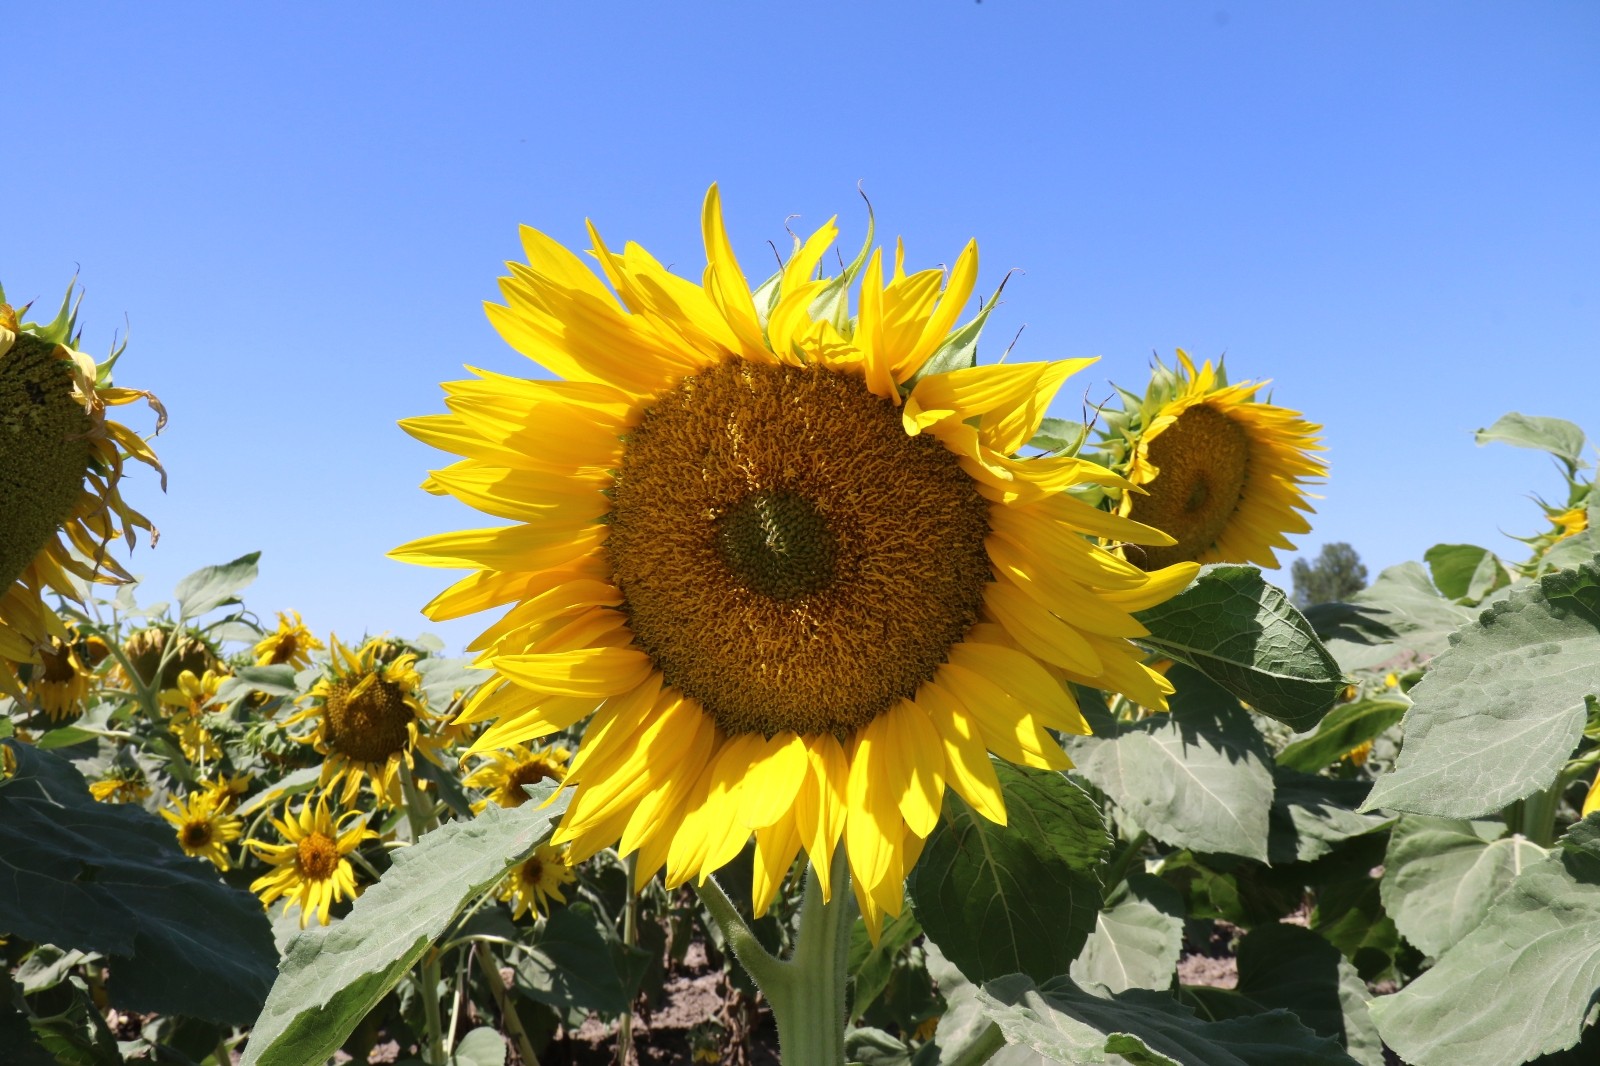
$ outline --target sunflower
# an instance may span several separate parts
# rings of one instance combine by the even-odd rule
[[[383,664],[377,657],[386,644],[372,639],[355,652],[331,636],[331,657],[327,674],[307,694],[309,705],[285,721],[286,727],[315,717],[316,729],[303,739],[324,756],[320,785],[327,790],[343,779],[342,805],[353,804],[365,776],[371,778],[374,792],[384,801],[397,807],[401,802],[399,767],[412,765],[414,751],[434,760],[437,741],[422,731],[422,723],[433,720],[419,696],[421,679],[415,667],[415,654],[402,654]]]
[[[231,810],[248,794],[253,780],[253,775],[247,772],[233,775],[219,773],[214,781],[202,779],[199,783],[211,800],[216,809],[223,811]]]
[[[831,895],[830,860],[842,841],[869,927],[901,909],[903,882],[937,820],[946,784],[993,821],[1006,818],[990,755],[1057,770],[1071,765],[1050,730],[1089,732],[1065,680],[1112,689],[1156,707],[1172,689],[1128,639],[1145,633],[1130,613],[1163,601],[1191,581],[1193,564],[1147,573],[1100,545],[1096,538],[1168,545],[1169,536],[1066,495],[1067,486],[1127,483],[1076,456],[1017,458],[1065,377],[1093,360],[976,366],[966,359],[983,317],[957,328],[977,277],[977,245],[969,244],[951,269],[904,273],[903,252],[865,251],[837,278],[817,272],[838,231],[831,220],[796,248],[778,277],[752,293],[732,252],[714,185],[701,215],[708,262],[701,285],[674,275],[633,243],[614,254],[590,228],[604,282],[549,236],[523,229],[529,264],[513,263],[489,318],[511,345],[566,380],[532,380],[489,374],[445,385],[450,412],[402,422],[415,437],[463,457],[423,483],[515,525],[424,537],[392,552],[398,560],[474,571],[424,608],[436,620],[514,604],[471,648],[494,674],[467,703],[462,720],[497,720],[474,744],[486,750],[549,735],[589,719],[565,782],[576,789],[554,838],[576,862],[613,843],[637,856],[640,883],[664,866],[669,886],[711,875],[755,836],[755,905],[763,913],[802,847]]]
[[[278,612],[279,625],[276,632],[269,635],[255,645],[253,650],[257,665],[289,664],[298,670],[310,665],[310,652],[323,649],[324,645],[309,632],[298,612]]]
[[[552,901],[566,903],[561,887],[575,880],[575,875],[568,863],[563,849],[546,844],[538,846],[530,857],[517,865],[508,873],[500,889],[499,898],[512,904],[513,920],[531,912],[534,917],[549,913]]]
[[[199,678],[209,671],[224,673],[222,665],[214,648],[197,632],[188,631],[177,634],[177,646],[168,654],[168,641],[174,639],[169,627],[152,626],[132,632],[122,646],[124,656],[142,683],[154,687],[158,692],[179,687],[179,678],[185,671]],[[118,672],[120,683],[128,684],[126,673],[119,668]]]
[[[203,722],[203,716],[214,700],[221,684],[230,675],[209,669],[199,678],[190,670],[183,670],[178,674],[176,687],[160,692],[160,699],[163,706],[175,708],[167,729],[178,741],[182,753],[189,761],[202,764],[213,762],[221,758],[222,750]]]
[[[109,554],[110,541],[125,535],[132,546],[140,528],[156,536],[150,521],[127,505],[119,491],[126,461],[132,457],[159,472],[165,489],[165,475],[153,451],[137,433],[106,417],[106,409],[144,398],[157,413],[156,433],[162,428],[166,414],[149,392],[112,386],[110,369],[123,350],[119,345],[103,364],[77,350],[76,309],[70,289],[56,318],[46,325],[22,321],[0,291],[0,691],[19,696],[15,664],[41,664],[42,655],[53,647],[49,640],[69,641],[68,627],[42,600],[47,592],[78,601],[78,582],[122,583],[133,579]]]
[[[363,811],[348,811],[336,819],[328,810],[326,790],[313,800],[304,800],[297,816],[285,803],[284,819],[270,818],[284,843],[272,844],[252,838],[245,842],[255,855],[275,868],[254,881],[250,887],[268,908],[277,898],[286,897],[285,912],[292,902],[301,909],[300,925],[303,929],[314,912],[320,925],[328,925],[331,903],[360,894],[348,855],[367,839],[377,838],[377,833],[365,827]]]
[[[1322,450],[1317,434],[1321,427],[1303,420],[1298,412],[1254,399],[1266,382],[1227,383],[1224,370],[1208,361],[1197,371],[1186,352],[1178,350],[1179,367],[1170,369],[1158,363],[1151,385],[1144,398],[1124,393],[1126,409],[1108,414],[1110,462],[1138,491],[1112,489],[1116,513],[1170,533],[1175,544],[1125,547],[1127,558],[1150,570],[1183,561],[1252,563],[1266,567],[1278,566],[1274,549],[1293,549],[1285,534],[1307,533],[1311,527],[1301,512],[1312,512],[1303,483],[1326,474],[1326,464],[1311,453]]]
[[[237,816],[228,814],[217,804],[214,796],[207,792],[197,792],[184,799],[175,799],[170,807],[161,809],[158,813],[174,827],[181,848],[188,855],[209,860],[220,870],[225,871],[231,868],[227,845],[237,840],[242,832],[242,820]]]
[[[142,770],[134,766],[119,765],[114,765],[100,778],[88,786],[92,797],[101,802],[129,803],[138,804],[151,795],[151,789]]]
[[[529,798],[524,786],[547,780],[559,782],[564,779],[571,752],[563,747],[551,747],[535,751],[523,745],[514,745],[509,750],[489,752],[487,759],[463,780],[463,784],[487,792],[487,798],[474,802],[473,813],[480,813],[491,799],[499,807],[508,808],[520,806]]]
[[[38,650],[39,664],[27,664],[18,674],[26,676],[26,693],[55,723],[78,717],[91,689],[95,670],[108,654],[106,643],[97,636],[85,637],[69,626],[68,638],[50,637],[46,646]]]

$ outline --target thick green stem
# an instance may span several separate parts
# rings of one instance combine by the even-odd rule
[[[1549,788],[1524,798],[1521,803],[1519,831],[1532,842],[1546,848],[1553,846],[1555,835],[1555,815],[1567,778],[1558,775],[1557,781]]]
[[[631,948],[637,945],[638,896],[634,889],[638,855],[635,851],[624,862],[628,890],[624,903],[623,928],[622,935],[624,945]],[[626,1066],[632,1048],[632,1035],[633,1012],[631,1002],[619,1020],[617,1047],[617,1066]]]
[[[771,1005],[778,1032],[784,1066],[845,1066],[843,1037],[847,1020],[845,997],[848,953],[855,912],[845,851],[842,846],[836,850],[832,870],[832,900],[824,903],[817,871],[809,867],[793,956],[780,961],[764,949],[715,881],[710,878],[697,892],[734,952]]]

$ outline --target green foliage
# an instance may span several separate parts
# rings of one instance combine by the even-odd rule
[[[1446,597],[1434,586],[1427,570],[1420,563],[1408,562],[1385,569],[1370,587],[1351,597],[1350,605],[1362,609],[1368,634],[1347,633],[1330,637],[1327,647],[1346,671],[1373,669],[1403,655],[1422,657],[1437,655],[1448,647],[1449,636],[1476,613]]]
[[[1585,699],[1600,692],[1600,562],[1598,558],[1575,570],[1560,571],[1518,588],[1460,633],[1410,693],[1415,702],[1403,720],[1406,740],[1395,769],[1378,780],[1366,804],[1441,817],[1479,817],[1550,785],[1576,745],[1586,720]]]
[[[197,619],[222,606],[238,604],[237,594],[254,581],[258,573],[259,552],[251,552],[231,562],[217,566],[206,566],[182,579],[176,587],[180,621]]]
[[[550,833],[554,820],[565,808],[565,797],[545,806],[542,801],[553,791],[547,784],[527,804],[508,810],[492,807],[475,820],[448,823],[395,854],[393,865],[383,879],[361,896],[346,919],[327,929],[307,930],[291,942],[280,966],[280,973],[252,1035],[242,1066],[299,1066],[328,1058],[366,1015],[447,930],[468,902],[498,882],[507,869],[524,858]]]
[[[275,956],[268,924],[255,897],[221,883],[211,865],[183,855],[168,824],[138,807],[98,803],[92,798],[80,772],[58,756],[7,740],[17,768],[13,775],[0,780],[0,855],[7,873],[0,881],[0,928],[34,942],[96,952],[109,957],[111,1003],[129,1010],[180,1013],[222,1022],[243,1023],[255,1017],[271,984]]]
[[[1338,666],[1301,614],[1278,589],[1265,583],[1254,567],[1221,564],[1205,567],[1193,585],[1164,603],[1136,615],[1150,633],[1138,642],[1155,652],[1192,667],[1258,711],[1302,731],[1315,725],[1333,704],[1345,685]]]
[[[1337,1039],[1351,1057],[1364,1066],[1383,1066],[1381,1042],[1368,1009],[1369,992],[1353,966],[1328,942],[1313,932],[1295,925],[1278,922],[1252,931],[1240,941],[1237,951],[1238,976],[1237,992],[1262,1010],[1287,1009],[1320,1036]]]
[[[1338,762],[1343,756],[1364,743],[1375,739],[1401,720],[1411,701],[1403,697],[1375,696],[1362,698],[1335,708],[1318,725],[1314,733],[1291,743],[1278,753],[1276,761],[1280,767],[1312,773]]]
[[[1405,816],[1392,834],[1385,858],[1385,876],[1381,885],[1382,901],[1403,937],[1429,956],[1439,956],[1480,924],[1493,904],[1522,870],[1545,856],[1546,850],[1517,834],[1504,835],[1504,824]]]
[[[589,904],[577,903],[555,909],[515,957],[512,963],[518,989],[529,998],[563,1010],[592,1011],[610,1019],[626,1011],[638,988],[642,959],[638,948],[626,949]]]
[[[1096,927],[1068,973],[1078,985],[1098,984],[1116,993],[1132,988],[1165,989],[1172,984],[1183,940],[1182,901],[1176,892],[1159,879],[1147,874],[1137,874],[1122,883],[1097,917]]]
[[[1510,575],[1505,566],[1492,552],[1474,545],[1454,544],[1439,544],[1429,548],[1424,557],[1429,566],[1434,585],[1447,597],[1467,605],[1478,604],[1492,592],[1509,585]]]
[[[1501,417],[1489,428],[1476,430],[1475,439],[1479,445],[1496,442],[1544,451],[1556,457],[1566,466],[1569,476],[1574,475],[1583,465],[1582,455],[1586,437],[1580,427],[1563,419],[1541,416],[1530,416],[1512,412]]]
[[[1302,609],[1318,604],[1344,602],[1367,586],[1368,573],[1354,548],[1346,542],[1331,542],[1323,545],[1314,563],[1308,563],[1303,559],[1296,559],[1291,566],[1293,586],[1293,603]]]
[[[943,818],[928,840],[909,887],[917,918],[928,936],[969,979],[979,981],[1010,973],[1050,976],[1065,972],[1094,928],[1102,891],[1094,871],[1110,844],[1099,813],[1088,794],[1061,774],[995,763],[1005,796],[1008,825],[996,825],[976,813],[951,791],[947,790]]]

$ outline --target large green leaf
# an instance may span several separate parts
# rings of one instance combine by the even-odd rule
[[[223,565],[203,567],[182,579],[175,590],[178,603],[180,620],[196,619],[223,605],[238,602],[236,594],[253,582],[258,574],[257,564],[260,552],[252,552]]]
[[[1530,416],[1512,412],[1503,416],[1487,429],[1479,429],[1474,436],[1479,445],[1496,442],[1544,451],[1560,459],[1574,472],[1581,464],[1585,438],[1582,428],[1564,419],[1541,416]]]
[[[1003,788],[1008,825],[995,825],[971,809],[952,791],[947,790],[943,818],[928,840],[910,883],[911,900],[926,935],[973,981],[1017,972],[1047,977],[1066,971],[1095,925],[1102,895],[1095,869],[1111,844],[1098,810],[1086,793],[1060,773],[1023,769],[1001,762],[994,764]]]
[[[1479,925],[1493,904],[1522,870],[1545,856],[1545,850],[1518,834],[1503,835],[1504,825],[1491,823],[1500,832],[1486,838],[1479,830],[1489,824],[1406,815],[1392,833],[1384,861],[1385,872],[1380,888],[1383,904],[1403,936],[1425,954],[1438,957]]]
[[[1356,812],[1370,787],[1365,780],[1338,780],[1302,773],[1279,766],[1274,769],[1275,791],[1270,815],[1269,860],[1273,865],[1314,861],[1327,855],[1338,845],[1351,838],[1382,830],[1394,822],[1395,818]]]
[[[1303,927],[1284,923],[1264,925],[1245,935],[1237,949],[1238,974],[1237,991],[1265,1009],[1280,1008],[1290,1011],[1317,1034],[1339,1040],[1351,1057],[1365,1066],[1383,1066],[1382,1045],[1367,1006],[1370,994],[1353,966],[1326,940]]]
[[[1111,799],[1139,828],[1162,842],[1199,851],[1238,855],[1265,861],[1268,853],[1268,815],[1274,794],[1269,752],[1248,714],[1237,701],[1191,669],[1175,665],[1168,675],[1178,689],[1171,699],[1172,713],[1114,727],[1101,724],[1099,735],[1068,738],[1067,747],[1081,774]]]
[[[591,1011],[611,1018],[627,1010],[637,988],[624,979],[629,970],[622,945],[588,904],[578,903],[555,909],[523,950],[512,959],[518,990],[529,998],[565,1010]]]
[[[490,805],[478,819],[451,822],[423,836],[416,844],[395,852],[393,863],[381,881],[364,892],[346,918],[325,929],[311,929],[292,940],[280,967],[280,973],[249,1041],[242,1066],[301,1066],[329,1058],[353,1029],[447,929],[470,900],[499,881],[509,867],[525,858],[551,831],[553,821],[565,809],[568,793],[547,806],[542,802],[555,786],[546,784],[525,804],[508,810]]]
[[[1311,867],[1309,881],[1316,894],[1310,917],[1310,928],[1325,938],[1353,963],[1363,979],[1374,980],[1393,975],[1395,960],[1403,949],[1400,935],[1382,904],[1380,882],[1386,837],[1381,834],[1368,834],[1349,839]]]
[[[1350,1066],[1352,1060],[1335,1040],[1317,1035],[1284,1010],[1221,1021],[1202,1021],[1171,995],[1140,989],[1103,997],[1092,995],[1064,976],[1038,986],[1020,973],[986,983],[978,994],[979,1007],[999,1026],[1008,1043],[1022,1045],[1052,1062],[1083,1066],[1091,1064],[1132,1062],[1145,1066],[1283,1066]]]
[[[946,1010],[939,1018],[934,1036],[918,1053],[915,1059],[916,1066],[979,1066],[984,1062],[996,1063],[995,1053],[1004,1047],[1004,1039],[998,1028],[981,1010],[977,999],[979,988],[967,979],[955,965],[948,961],[935,944],[927,943],[924,948],[927,970],[946,1003]]]
[[[1255,567],[1221,564],[1205,567],[1192,586],[1160,605],[1139,613],[1136,618],[1151,632],[1137,642],[1154,651],[1190,665],[1258,711],[1302,731],[1313,727],[1332,705],[1344,686],[1339,666],[1317,638],[1310,625],[1279,589],[1266,583]]]
[[[8,1066],[58,1066],[58,1059],[41,1046],[26,1015],[12,1006],[5,997],[0,997],[0,1046],[6,1050]]]
[[[1312,773],[1338,762],[1344,755],[1378,736],[1400,721],[1410,704],[1410,699],[1381,696],[1361,699],[1337,707],[1324,718],[1314,733],[1290,743],[1277,756],[1277,766]]]
[[[112,1004],[128,1010],[183,1014],[224,1023],[248,1023],[265,999],[276,957],[267,920],[254,896],[222,883],[210,863],[183,855],[169,824],[139,807],[95,802],[82,775],[68,761],[25,745],[6,742],[16,758],[16,773],[0,781],[0,927],[27,940],[108,955],[111,979],[108,988]]]
[[[1394,635],[1386,640],[1332,638],[1326,646],[1345,670],[1354,671],[1377,668],[1402,655],[1427,658],[1446,650],[1450,634],[1474,618],[1476,612],[1443,596],[1432,584],[1427,570],[1419,563],[1407,562],[1385,569],[1371,586],[1351,596],[1351,605],[1361,610],[1368,626],[1375,626]]]
[[[1575,747],[1585,722],[1585,697],[1600,694],[1600,558],[1578,569],[1555,572],[1517,589],[1484,612],[1476,624],[1462,631],[1410,693],[1415,702],[1404,718],[1405,740],[1394,770],[1378,779],[1366,805],[1442,817],[1471,818],[1497,811],[1509,803],[1549,786]]]
[[[1600,992],[1600,813],[1571,829],[1557,851],[1523,869],[1476,927],[1446,952],[1432,969],[1397,993],[1375,1000],[1371,1009],[1384,1040],[1411,1066],[1510,1066],[1574,1046],[1593,1017]]]
[[[1448,598],[1474,604],[1480,601],[1493,591],[1510,583],[1510,576],[1496,555],[1476,545],[1454,544],[1436,544],[1425,552],[1424,557],[1429,566],[1434,585]]]
[[[1125,881],[1098,915],[1096,927],[1078,958],[1072,962],[1069,974],[1079,985],[1098,984],[1116,993],[1132,988],[1167,989],[1173,982],[1183,939],[1182,902],[1176,891],[1156,877],[1138,873]]]
[[[858,918],[852,931],[846,970],[852,982],[851,1021],[859,1021],[889,984],[895,961],[906,947],[922,933],[913,910],[907,909],[884,925],[877,943],[873,943],[864,921]]]

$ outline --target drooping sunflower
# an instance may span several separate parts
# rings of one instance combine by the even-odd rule
[[[323,649],[324,645],[306,628],[298,611],[288,612],[278,612],[278,629],[256,644],[253,649],[257,665],[289,664],[298,670],[310,665],[310,652]]]
[[[188,855],[209,860],[220,870],[226,871],[231,868],[228,845],[240,838],[243,826],[242,819],[219,807],[214,796],[207,792],[196,792],[185,798],[175,799],[169,807],[161,809],[158,813],[174,827],[181,848]]]
[[[196,631],[176,632],[176,646],[169,652],[167,648],[174,635],[168,626],[151,626],[133,632],[123,643],[122,652],[142,683],[153,687],[159,692],[178,688],[180,676],[185,672],[201,678],[208,672],[224,673],[217,651]],[[121,675],[121,683],[128,684],[130,680]],[[123,675],[124,671],[119,668],[116,674]]]
[[[402,654],[384,663],[378,658],[387,643],[371,639],[355,652],[332,636],[329,669],[307,695],[308,705],[285,721],[285,727],[314,718],[317,728],[303,739],[325,756],[319,786],[329,790],[342,779],[345,783],[339,801],[347,806],[354,802],[364,779],[370,777],[374,791],[381,800],[397,807],[401,801],[399,768],[413,765],[414,752],[436,761],[437,742],[422,727],[434,719],[420,697],[421,678],[415,667],[416,655]]]
[[[265,907],[281,897],[286,898],[285,912],[292,903],[301,909],[300,924],[304,929],[313,913],[320,924],[327,926],[332,903],[359,895],[354,870],[347,856],[365,840],[376,838],[378,833],[366,828],[362,811],[348,811],[336,818],[328,809],[328,792],[304,800],[297,815],[286,802],[283,818],[270,818],[283,843],[274,844],[252,838],[245,843],[259,858],[275,867],[252,883],[251,890],[260,896]]]
[[[521,806],[529,797],[524,787],[547,780],[563,781],[572,752],[563,747],[553,746],[536,751],[520,744],[505,750],[489,752],[486,758],[463,781],[464,785],[484,791],[487,795],[473,804],[474,813],[480,813],[490,801],[501,807],[507,808]]]
[[[536,847],[533,854],[508,872],[499,892],[499,898],[511,903],[513,920],[530,913],[535,917],[549,913],[552,902],[566,903],[561,887],[575,881],[575,875],[568,863],[564,850],[547,844]]]
[[[214,780],[200,780],[199,785],[211,799],[212,803],[218,810],[227,811],[234,809],[249,792],[253,781],[253,774],[246,772],[232,775],[219,773]]]
[[[96,636],[85,636],[69,625],[67,640],[52,636],[45,647],[38,650],[38,664],[24,664],[18,674],[25,679],[26,693],[34,704],[43,709],[52,721],[61,722],[79,715],[93,685],[96,669],[109,653],[105,642]]]
[[[1312,511],[1304,483],[1325,474],[1327,465],[1318,457],[1320,426],[1304,421],[1299,412],[1254,399],[1267,382],[1228,384],[1223,368],[1206,361],[1198,371],[1185,351],[1177,351],[1179,366],[1170,369],[1159,363],[1144,397],[1125,395],[1126,408],[1107,414],[1109,464],[1141,491],[1112,488],[1117,513],[1169,533],[1176,543],[1126,547],[1127,558],[1150,570],[1184,561],[1249,563],[1276,568],[1275,549],[1293,549],[1287,535],[1310,531],[1304,514]]]
[[[111,371],[124,346],[117,347],[103,364],[77,350],[76,305],[70,290],[57,316],[48,325],[22,321],[0,290],[0,690],[15,697],[19,692],[15,664],[39,664],[52,639],[68,641],[68,627],[42,599],[47,592],[78,600],[77,581],[115,583],[132,579],[108,551],[112,540],[125,536],[131,546],[141,528],[156,537],[152,523],[123,500],[120,488],[127,459],[137,459],[159,472],[164,490],[166,477],[153,451],[137,433],[105,416],[107,408],[145,399],[157,413],[157,433],[166,419],[159,402],[149,392],[112,386]]]
[[[576,790],[554,838],[576,862],[613,843],[637,855],[640,880],[665,867],[669,885],[710,876],[755,836],[755,904],[763,912],[801,848],[831,894],[830,859],[843,842],[856,895],[872,928],[900,910],[904,879],[936,821],[947,784],[991,820],[1006,816],[990,754],[1037,767],[1070,766],[1051,730],[1089,731],[1064,680],[1121,691],[1147,706],[1161,706],[1171,685],[1142,663],[1133,612],[1161,602],[1190,582],[1192,563],[1147,574],[1096,539],[1166,545],[1171,537],[1062,493],[1069,485],[1127,485],[1104,467],[1073,457],[1018,458],[1065,377],[1093,360],[969,366],[980,319],[958,327],[977,277],[977,245],[969,244],[951,269],[904,273],[903,252],[865,251],[836,278],[818,271],[838,231],[831,220],[796,248],[778,277],[752,292],[731,249],[714,185],[701,214],[708,263],[700,283],[674,275],[633,243],[615,254],[590,230],[604,281],[549,236],[524,228],[528,264],[513,263],[488,317],[512,346],[565,380],[530,380],[487,373],[445,385],[450,412],[402,422],[413,436],[464,458],[431,474],[424,486],[516,524],[420,538],[391,553],[401,560],[474,571],[424,608],[436,620],[513,604],[471,647],[496,675],[470,700],[463,719],[498,719],[474,744],[480,751],[545,736],[590,718],[565,782]]]

